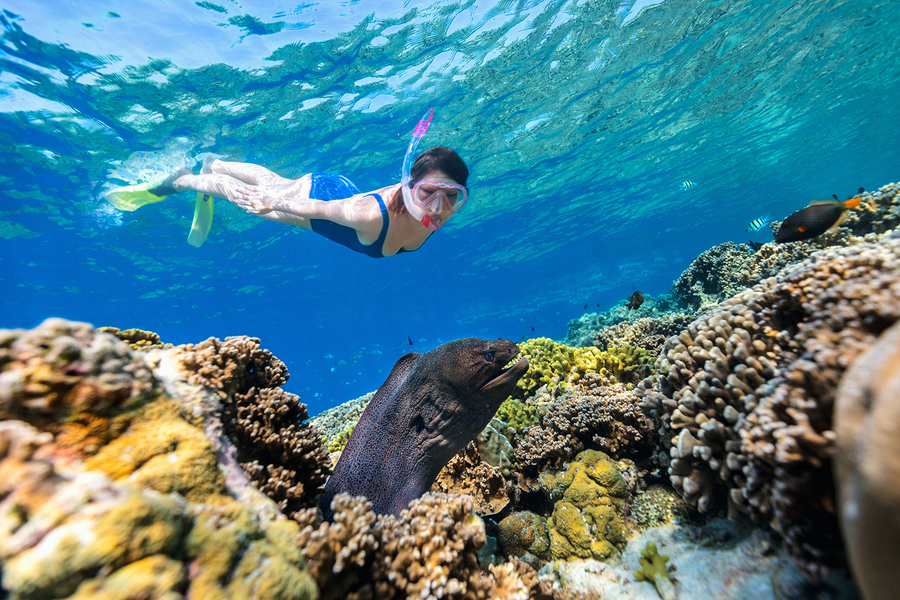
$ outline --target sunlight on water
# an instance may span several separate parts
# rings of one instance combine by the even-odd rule
[[[886,100],[897,95],[900,5],[853,2],[629,2],[589,0],[418,2],[217,3],[53,3],[16,0],[5,4],[0,52],[0,130],[5,150],[0,179],[6,187],[0,222],[2,240],[32,240],[29,252],[11,246],[1,255],[11,290],[6,321],[30,325],[40,317],[71,309],[96,322],[97,295],[129,308],[108,315],[150,328],[202,322],[186,341],[243,333],[261,336],[274,328],[282,359],[298,351],[266,311],[287,311],[319,348],[338,343],[358,347],[382,343],[385,364],[397,359],[409,334],[433,341],[478,329],[513,338],[544,322],[560,338],[566,320],[578,316],[587,296],[608,304],[628,295],[633,284],[661,293],[699,251],[728,239],[744,241],[744,224],[761,214],[784,215],[810,199],[886,183],[898,163],[898,111]],[[315,170],[346,174],[364,191],[396,179],[415,119],[430,105],[436,116],[423,144],[457,148],[472,169],[472,204],[421,252],[375,267],[300,232],[250,217],[226,202],[217,202],[212,234],[200,251],[185,245],[194,200],[183,195],[126,215],[110,208],[101,195],[111,187],[154,178],[211,151],[234,160],[261,163],[290,178]],[[457,295],[453,315],[402,310],[404,302],[430,306]],[[81,279],[97,276],[109,290],[93,292]],[[520,331],[497,323],[515,313]],[[369,311],[384,317],[376,326],[360,315]],[[73,262],[65,267],[58,258],[59,246]],[[678,189],[684,180],[699,182],[695,190]]]

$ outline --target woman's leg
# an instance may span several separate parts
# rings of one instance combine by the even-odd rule
[[[289,184],[295,181],[285,178],[262,166],[250,163],[226,162],[208,155],[203,164],[202,174],[222,174],[230,176],[251,185],[264,186],[269,186]]]

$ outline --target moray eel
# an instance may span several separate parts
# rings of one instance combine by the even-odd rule
[[[331,501],[336,494],[341,493],[367,497],[376,513],[399,515],[409,503],[429,490],[440,470],[486,426],[504,400],[512,393],[517,382],[527,370],[528,362],[524,357],[510,367],[504,368],[519,351],[518,346],[510,341],[467,338],[446,343],[426,353],[409,353],[400,358],[361,416],[332,474],[325,485],[325,493],[318,504],[324,520],[332,521]]]

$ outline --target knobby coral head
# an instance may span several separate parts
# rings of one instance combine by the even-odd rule
[[[325,486],[326,492],[319,505],[325,519],[331,520],[330,502],[336,493],[367,496],[377,514],[396,514],[428,490],[443,466],[484,428],[504,400],[509,396],[528,367],[528,361],[524,358],[507,367],[520,349],[510,341],[467,338],[449,342],[424,354],[410,353],[400,358],[362,415],[332,475]]]

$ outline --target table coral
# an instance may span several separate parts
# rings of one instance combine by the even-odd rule
[[[602,452],[588,450],[579,454],[576,458],[564,471],[543,473],[540,477],[541,486],[548,492],[551,500],[555,502],[553,512],[547,523],[550,539],[550,553],[553,559],[562,560],[577,558],[605,559],[617,552],[625,544],[624,529],[621,514],[627,492],[626,485],[613,462]]]
[[[672,482],[686,500],[704,512],[712,507],[718,490],[724,490],[732,517],[739,511],[770,521],[800,564],[814,575],[826,566],[842,564],[834,511],[830,460],[833,449],[832,412],[835,389],[847,365],[873,343],[884,329],[900,318],[900,240],[886,239],[880,243],[825,250],[725,302],[667,342],[656,364],[660,375],[645,380],[639,388],[645,410],[661,418],[662,432],[672,443],[669,473]]]
[[[641,411],[638,406],[640,398],[620,385],[614,386],[605,385],[606,380],[598,374],[587,374],[573,393],[557,400],[549,405],[540,425],[528,429],[516,450],[516,460],[526,474],[533,475],[548,468],[559,468],[584,449],[590,448],[606,452],[616,457],[632,453],[647,445],[652,433],[652,423]]]

